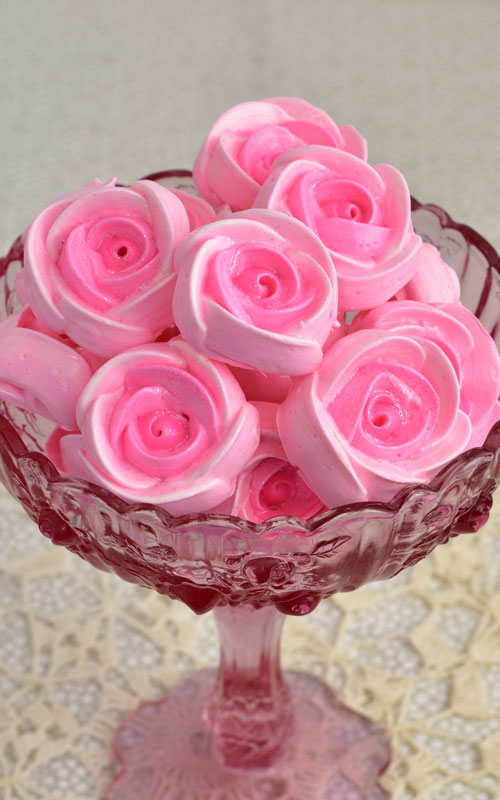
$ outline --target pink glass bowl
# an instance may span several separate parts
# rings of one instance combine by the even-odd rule
[[[106,797],[110,800],[167,800],[226,800],[278,798],[362,798],[376,800],[387,797],[376,780],[388,761],[387,741],[381,732],[370,722],[342,707],[319,681],[297,673],[284,679],[279,666],[279,636],[284,614],[301,615],[311,612],[323,597],[354,589],[371,580],[389,579],[459,533],[475,532],[487,519],[493,491],[500,481],[500,422],[494,426],[482,447],[467,451],[444,467],[429,485],[406,485],[390,503],[358,503],[338,507],[307,521],[281,516],[257,525],[231,516],[200,514],[176,518],[150,505],[131,505],[95,485],[62,477],[42,452],[50,429],[36,416],[3,404],[0,416],[0,478],[47,537],[74,552],[98,568],[181,601],[198,614],[217,609],[222,655],[218,676],[202,672],[173,692],[167,702],[145,706],[125,722],[115,740],[116,753],[125,766]],[[413,221],[418,234],[438,247],[443,258],[456,270],[462,284],[462,298],[500,345],[500,258],[490,245],[472,229],[454,222],[440,207],[413,202]],[[0,264],[4,316],[16,309],[14,278],[23,255],[20,238]],[[191,185],[187,171],[178,171],[148,176],[177,185]],[[315,741],[314,751],[308,746],[312,735]]]

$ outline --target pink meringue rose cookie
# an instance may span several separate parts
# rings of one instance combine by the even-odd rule
[[[28,305],[19,312],[8,317],[1,324],[6,326],[10,324],[18,328],[22,328],[37,331],[49,337],[57,340],[73,350],[86,360],[93,374],[104,362],[104,359],[90,352],[76,343],[64,334],[58,334],[38,319],[33,313],[32,309]]]
[[[30,225],[25,241],[24,268],[25,291],[30,305],[38,318],[57,333],[66,334],[78,344],[97,355],[107,358],[133,346],[153,341],[158,334],[172,323],[171,302],[175,280],[172,259],[175,248],[189,231],[188,215],[181,201],[172,192],[152,181],[138,181],[129,187],[117,187],[114,180],[106,184],[91,185],[48,206]]]
[[[442,260],[436,247],[429,243],[423,242],[417,256],[417,268],[411,280],[396,293],[396,300],[413,300],[430,303],[442,302],[447,303],[455,303],[460,301],[460,283],[456,272]]]
[[[242,210],[251,206],[260,187],[266,180],[276,158],[288,150],[307,144],[317,144],[348,151],[366,160],[367,151],[366,142],[354,127],[349,125],[337,126],[325,112],[300,98],[290,97],[276,97],[254,102],[247,102],[232,107],[219,117],[212,127],[197,157],[194,168],[194,180],[201,193],[215,206],[227,204],[234,210]]]
[[[22,409],[36,413],[68,429],[76,427],[76,406],[80,396],[92,375],[93,367],[84,356],[40,324],[33,315],[30,309],[26,308],[0,323],[0,399],[10,402]]]
[[[459,408],[460,392],[455,370],[443,351],[431,341],[377,330],[359,330],[336,342],[327,353],[319,369],[312,375],[298,379],[278,413],[278,427],[286,454],[321,500],[330,507],[361,501],[389,501],[404,484],[428,482],[441,467],[467,447],[471,433],[471,424],[466,414]]]
[[[176,253],[175,264],[178,275],[173,302],[174,319],[183,337],[201,353],[232,365],[285,375],[304,374],[315,370],[322,358],[322,345],[337,320],[337,285],[334,267],[326,250],[317,237],[302,224],[282,214],[260,209],[240,213],[199,229],[186,238]]]
[[[471,420],[472,430],[469,448],[482,446],[491,428],[500,418],[500,407],[498,400],[500,389],[500,356],[494,341],[476,316],[460,303],[438,303],[435,307],[453,317],[468,329],[474,339],[474,349],[469,358],[462,361],[461,406]]]
[[[284,401],[292,384],[293,379],[289,376],[285,375],[278,375],[261,372],[260,370],[251,370],[230,366],[231,371],[236,378],[248,401],[261,401],[273,403],[280,403]]]
[[[75,427],[69,429],[69,430],[62,427],[56,427],[48,438],[45,447],[45,454],[47,457],[58,470],[61,474],[65,472],[62,464],[60,448],[60,440],[64,437],[75,432]]]
[[[500,389],[500,358],[493,339],[474,315],[460,303],[438,304],[431,305],[411,300],[403,301],[392,301],[366,312],[360,312],[352,322],[351,333],[363,329],[375,329],[399,334],[428,339],[438,345],[450,361],[456,374],[460,389],[460,407],[470,419],[473,431],[478,427],[482,429],[484,420],[489,419],[496,405]],[[471,447],[483,443],[484,439],[476,444],[474,435]]]
[[[97,483],[129,502],[158,504],[175,516],[204,511],[222,502],[233,493],[236,475],[243,469],[257,447],[259,438],[258,412],[246,400],[235,379],[224,365],[212,362],[196,353],[191,346],[179,338],[167,343],[158,343],[129,350],[108,361],[92,378],[82,395],[76,411],[80,433],[58,434],[57,442],[53,440],[51,453],[60,471]]]
[[[487,414],[473,427],[468,445],[468,449],[483,446],[491,429],[500,419],[500,402],[497,400]]]
[[[275,162],[272,172],[255,199],[254,207],[268,208],[288,214],[300,220],[316,233],[329,250],[336,268],[339,285],[339,310],[354,311],[373,307],[387,301],[412,278],[418,264],[415,258],[422,241],[412,228],[409,190],[402,174],[389,165],[371,166],[355,156],[337,149],[312,145],[288,151]]]
[[[259,411],[260,423],[260,443],[253,456],[243,471],[238,476],[230,514],[256,522],[260,522],[270,518],[283,515],[308,519],[324,510],[324,505],[299,476],[297,468],[290,464],[283,449],[279,436],[276,423],[277,404],[263,402],[254,404]]]

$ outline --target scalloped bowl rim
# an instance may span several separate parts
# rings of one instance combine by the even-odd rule
[[[308,520],[287,516],[277,516],[258,523],[230,515],[203,513],[188,514],[176,517],[157,505],[145,503],[130,503],[100,486],[78,479],[73,479],[61,476],[49,458],[41,452],[29,450],[9,420],[0,412],[0,431],[3,442],[8,441],[17,458],[22,461],[31,460],[36,461],[51,484],[93,493],[97,492],[102,500],[117,513],[126,515],[143,511],[154,514],[161,525],[170,530],[187,527],[194,523],[206,522],[214,527],[229,528],[249,541],[275,538],[284,533],[297,533],[301,539],[313,540],[316,533],[320,535],[325,524],[353,512],[375,515],[395,515],[412,495],[423,492],[437,495],[449,470],[482,454],[493,456],[500,434],[500,422],[496,423],[490,431],[483,446],[467,450],[443,466],[429,483],[404,484],[389,502],[366,501],[341,505],[324,511]],[[450,227],[460,232],[484,254],[490,268],[500,273],[500,256],[489,242],[467,225],[455,222],[445,210],[434,204],[424,204],[412,197],[412,211],[423,209],[428,210],[437,215],[443,228]],[[190,171],[180,169],[158,172],[147,175],[144,179],[157,180],[174,177],[191,177]]]

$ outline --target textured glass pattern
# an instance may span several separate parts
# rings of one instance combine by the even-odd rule
[[[49,427],[33,415],[5,407],[0,422],[1,471],[3,482],[41,529],[55,544],[64,545],[100,569],[116,572],[120,577],[185,602],[197,614],[221,605],[249,603],[257,607],[273,602],[282,613],[300,615],[310,612],[324,596],[355,589],[369,581],[388,578],[425,557],[437,545],[460,533],[475,531],[486,521],[493,491],[500,480],[500,423],[492,430],[483,447],[465,452],[444,468],[428,486],[406,486],[389,504],[367,503],[338,507],[307,521],[282,517],[255,524],[231,517],[205,514],[176,518],[153,506],[131,506],[95,485],[60,477],[44,455],[29,450],[42,449]],[[413,219],[417,232],[440,249],[442,255],[457,271],[463,285],[463,301],[499,341],[500,281],[498,256],[485,240],[466,226],[455,224],[442,209],[414,201]],[[3,314],[15,309],[14,277],[22,254],[22,243],[18,239],[0,265],[3,284]],[[175,173],[172,179],[179,184],[183,176]]]
[[[322,597],[355,589],[369,581],[393,577],[403,569],[416,563],[456,534],[477,531],[487,520],[493,488],[499,483],[500,422],[492,429],[483,447],[466,452],[445,467],[428,486],[407,486],[389,504],[365,503],[335,508],[309,521],[281,517],[256,525],[235,518],[205,514],[176,519],[151,506],[131,506],[97,487],[60,477],[42,452],[50,427],[37,416],[5,406],[0,421],[0,474],[5,485],[49,539],[68,548],[94,566],[183,602],[199,614],[216,607],[221,641],[221,663],[214,686],[214,674],[201,672],[180,685],[167,701],[144,707],[126,720],[115,739],[115,752],[125,766],[107,796],[108,800],[177,797],[182,790],[193,800],[219,800],[221,789],[227,799],[306,796],[376,800],[387,797],[376,780],[388,762],[387,740],[376,725],[339,705],[320,682],[300,674],[287,674],[284,681],[278,661],[282,614],[303,615],[315,608]],[[462,280],[463,299],[496,339],[499,314],[498,255],[474,231],[454,223],[439,208],[414,203],[414,223],[421,236],[436,244]],[[16,309],[14,278],[22,257],[22,241],[18,240],[1,264],[4,314]],[[183,762],[172,743],[157,733],[175,726]],[[365,654],[375,663],[392,654],[385,648]],[[416,742],[423,751],[432,747],[432,740]],[[239,777],[221,765],[239,768]],[[265,775],[251,770],[269,768]],[[307,746],[314,736],[314,751]]]

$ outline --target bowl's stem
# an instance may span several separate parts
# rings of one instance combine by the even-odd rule
[[[267,767],[279,758],[292,731],[293,718],[290,692],[282,674],[280,662],[280,640],[285,617],[273,605],[257,610],[247,605],[235,607],[216,608],[215,615],[220,635],[221,655],[220,664],[216,682],[205,716],[211,728],[220,757],[227,767],[245,769],[255,769]]]

